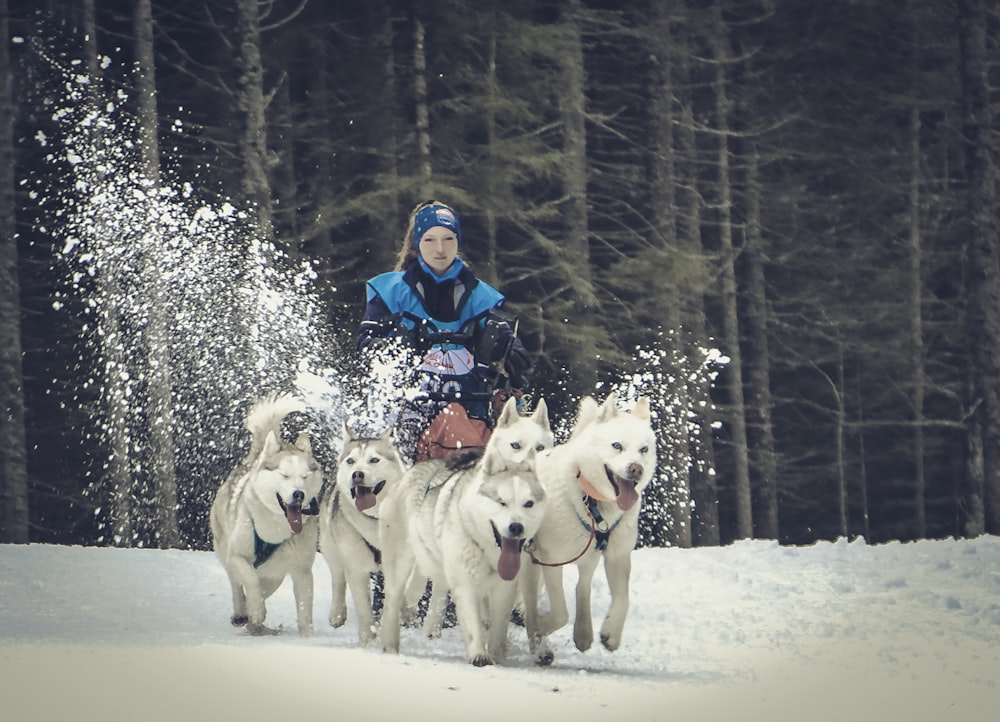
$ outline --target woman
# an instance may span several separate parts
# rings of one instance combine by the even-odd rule
[[[378,275],[367,282],[367,307],[360,328],[358,345],[361,350],[373,350],[378,339],[403,338],[414,348],[418,361],[419,395],[404,411],[398,443],[411,460],[443,455],[451,448],[433,450],[428,440],[417,449],[419,437],[445,407],[449,410],[429,431],[443,425],[450,426],[458,446],[485,444],[492,421],[494,394],[499,390],[520,390],[526,388],[531,364],[526,351],[516,335],[516,319],[502,310],[505,298],[499,291],[477,277],[459,255],[462,239],[460,220],[453,209],[432,199],[414,207],[394,271]]]

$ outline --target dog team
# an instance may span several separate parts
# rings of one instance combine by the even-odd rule
[[[333,591],[329,623],[340,628],[348,616],[346,593],[350,588],[362,646],[378,639],[384,652],[399,653],[401,625],[415,622],[417,604],[430,581],[431,595],[423,624],[427,635],[439,635],[446,602],[451,597],[470,663],[477,666],[504,662],[511,616],[519,597],[530,652],[540,666],[553,663],[547,637],[569,621],[562,577],[564,565],[579,567],[573,635],[576,648],[587,651],[594,639],[591,603],[592,578],[603,558],[612,603],[599,630],[601,644],[612,651],[619,647],[627,614],[631,553],[636,545],[642,493],[653,477],[657,454],[648,401],[641,397],[630,411],[620,410],[613,394],[602,403],[584,397],[568,440],[554,446],[546,404],[540,399],[531,414],[519,414],[513,397],[506,402],[485,447],[466,449],[406,466],[388,432],[377,439],[358,436],[345,426],[334,478],[326,485],[305,432],[292,443],[282,437],[282,422],[289,413],[305,411],[305,403],[289,394],[261,398],[249,412],[250,451],[219,488],[209,516],[214,548],[230,579],[233,601],[232,625],[245,626],[252,635],[274,633],[265,624],[265,601],[290,575],[300,634],[313,633],[313,565],[318,551],[329,565]],[[371,576],[379,570],[385,579],[380,625],[374,621]],[[548,598],[548,609],[540,615],[542,590]]]
[[[593,644],[591,582],[599,561],[603,558],[612,602],[600,629],[600,641],[609,651],[619,648],[627,612],[631,553],[636,544],[642,493],[653,477],[657,454],[648,401],[642,397],[630,411],[619,410],[614,394],[602,403],[584,397],[568,440],[556,446],[544,400],[523,414],[532,363],[517,333],[517,319],[504,309],[505,296],[476,276],[461,256],[462,228],[455,209],[432,199],[413,208],[394,270],[367,280],[366,307],[357,338],[358,353],[381,366],[401,369],[404,381],[381,385],[414,390],[382,436],[368,439],[345,426],[335,473],[328,486],[304,433],[291,444],[281,434],[285,417],[306,407],[290,394],[263,397],[249,412],[250,452],[220,487],[209,516],[214,549],[226,569],[232,587],[234,623],[254,634],[265,634],[265,601],[289,575],[292,579],[300,633],[312,632],[313,565],[317,551],[327,560],[332,580],[331,625],[341,627],[348,616],[347,589],[353,600],[361,646],[379,639],[384,652],[399,653],[401,625],[413,623],[428,583],[431,590],[423,623],[428,635],[439,635],[450,597],[471,665],[481,666],[504,661],[511,617],[519,598],[530,651],[541,666],[554,661],[546,638],[569,621],[562,579],[563,566],[574,563],[579,569],[573,641],[582,652]],[[382,573],[384,594],[380,624],[375,623],[371,578]],[[546,613],[540,614],[542,589],[549,601]]]

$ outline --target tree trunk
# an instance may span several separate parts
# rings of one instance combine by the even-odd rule
[[[27,543],[30,539],[27,460],[22,357],[20,290],[16,225],[13,126],[13,76],[10,61],[8,37],[10,39],[8,0],[0,0],[0,131],[0,392],[4,410],[0,418],[0,493],[0,543]]]
[[[136,491],[139,484],[133,473],[135,466],[132,456],[133,411],[128,401],[132,394],[128,374],[130,370],[120,309],[114,303],[104,303],[100,331],[103,364],[102,413],[109,451],[109,457],[102,483],[108,500],[109,528],[101,539],[118,546],[130,546],[135,542],[137,529]],[[95,110],[101,106],[101,77],[98,54],[95,0],[84,0],[82,25],[86,66],[90,81],[88,102]],[[100,127],[92,126],[88,156],[94,183],[101,184],[103,144]],[[96,280],[98,297],[104,299],[112,298],[117,279],[108,275],[114,271],[99,272]],[[115,219],[102,214],[100,208],[93,225],[92,243],[99,246],[101,235],[108,233]]]
[[[430,129],[426,71],[425,38],[425,27],[418,13],[413,14],[413,38],[414,42],[413,55],[415,122],[417,145],[418,182],[421,200],[429,199],[433,196]]]
[[[563,205],[564,259],[568,267],[574,270],[568,291],[570,298],[568,314],[571,322],[579,329],[592,329],[595,310],[592,304],[593,290],[589,243],[589,227],[587,201],[587,149],[585,119],[586,93],[581,18],[582,9],[580,0],[563,0],[561,11],[567,39],[567,51],[564,57],[562,71],[563,86],[558,89],[560,99],[564,162],[563,171],[564,201]],[[597,363],[592,341],[573,335],[568,345],[573,390],[582,394],[593,393],[597,379]]]
[[[651,6],[650,22],[653,27],[650,54],[652,59],[649,115],[651,123],[650,166],[650,188],[651,224],[654,236],[649,243],[664,253],[675,253],[678,247],[677,189],[674,92],[671,57],[673,50],[669,15],[660,3],[654,2]],[[671,392],[677,396],[673,411],[676,417],[664,424],[671,432],[658,438],[667,440],[671,448],[658,449],[658,454],[674,475],[660,475],[660,484],[653,488],[659,508],[669,512],[669,522],[666,534],[669,545],[689,548],[693,542],[691,490],[690,475],[693,463],[688,419],[697,416],[688,382],[680,382]],[[648,291],[655,296],[654,306],[663,310],[664,316],[659,335],[662,345],[660,354],[672,368],[678,363],[682,369],[687,369],[682,329],[680,290],[675,286],[659,286]],[[693,376],[689,373],[677,373],[676,378],[687,379]]]
[[[958,5],[962,61],[962,85],[966,122],[968,194],[968,215],[971,225],[966,253],[967,337],[970,349],[972,390],[971,407],[975,412],[968,431],[974,434],[977,426],[981,429],[982,439],[969,441],[969,449],[981,448],[983,456],[983,531],[993,534],[1000,533],[1000,241],[995,218],[998,211],[995,166],[992,154],[993,113],[990,101],[986,31],[986,14],[983,0],[959,0]],[[974,487],[970,489],[972,497],[977,491]]]
[[[486,232],[484,254],[485,259],[484,270],[479,274],[486,282],[499,287],[499,269],[497,261],[497,221],[494,203],[498,195],[496,188],[496,174],[491,171],[490,164],[495,161],[495,145],[497,137],[497,126],[496,109],[498,101],[499,87],[497,76],[497,8],[495,0],[489,3],[489,21],[487,43],[487,58],[486,79],[487,91],[486,109],[484,113],[484,124],[486,128],[487,157],[491,163],[487,163],[485,180],[486,196],[482,209],[485,216]]]
[[[714,406],[708,385],[690,388],[692,408],[697,409],[690,441],[690,486],[692,510],[692,542],[699,546],[718,546],[721,542],[714,431]],[[702,204],[698,173],[692,162],[677,165],[678,187],[677,241],[682,252],[692,255],[700,254],[703,249],[701,234]],[[700,368],[706,362],[702,352],[713,345],[709,334],[703,292],[685,288],[682,308],[681,327],[684,331],[681,341],[689,368]],[[677,151],[681,158],[697,158],[694,115],[690,95],[678,110],[679,122],[676,135]],[[690,61],[683,54],[678,57],[678,87],[683,86],[690,76]]]
[[[160,547],[179,548],[181,541],[177,515],[178,495],[176,483],[176,452],[173,435],[174,428],[172,391],[173,371],[170,359],[171,336],[166,311],[168,304],[160,270],[167,267],[167,259],[162,257],[165,242],[155,230],[144,237],[149,320],[148,336],[145,340],[148,376],[148,411],[149,457],[147,467],[156,507],[156,538]],[[135,89],[138,102],[138,131],[145,190],[155,206],[160,179],[158,134],[159,130],[157,109],[151,0],[137,0],[134,6],[136,65]],[[157,219],[153,218],[152,228],[156,228]]]
[[[389,217],[384,219],[391,228],[406,227],[406,216],[410,209],[402,207],[399,191],[399,160],[401,144],[401,125],[398,98],[399,94],[394,49],[394,34],[391,2],[382,2],[379,6],[383,13],[382,29],[379,35],[378,45],[383,55],[384,79],[384,105],[387,118],[387,131],[383,140],[384,145],[383,162],[387,183]],[[385,234],[376,244],[379,256],[383,260],[378,267],[391,268],[398,244],[397,234]]]
[[[909,356],[912,362],[911,375],[913,389],[912,408],[914,423],[913,455],[914,471],[914,533],[917,538],[923,538],[927,536],[926,503],[924,406],[926,382],[924,356],[922,300],[922,250],[920,209],[921,201],[920,111],[915,105],[910,112],[910,143],[911,155],[909,201],[910,214],[908,240],[908,284]]]
[[[255,0],[237,0],[237,27],[238,59],[237,103],[239,111],[239,124],[238,151],[243,167],[242,181],[244,197],[252,206],[257,218],[258,231],[263,239],[273,238],[273,214],[270,186],[267,169],[267,150],[266,103],[264,90],[258,9],[259,3]]]
[[[755,477],[753,486],[755,533],[758,537],[775,539],[779,537],[776,453],[772,420],[773,404],[770,385],[770,363],[768,333],[768,315],[760,202],[762,192],[759,176],[759,159],[755,144],[750,143],[748,159],[746,236],[743,258],[746,269],[745,318],[747,330],[747,403],[749,452]]]
[[[715,19],[712,41],[715,63],[714,87],[717,142],[717,184],[721,270],[721,291],[723,339],[727,354],[731,360],[726,373],[729,398],[728,418],[729,422],[737,528],[737,538],[751,538],[754,532],[753,528],[743,380],[743,366],[737,308],[738,298],[735,268],[736,252],[733,240],[731,175],[729,156],[729,122],[730,102],[728,96],[726,67],[729,57],[727,30],[717,1],[713,7]]]

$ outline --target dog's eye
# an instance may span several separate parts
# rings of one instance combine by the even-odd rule
[[[537,444],[535,448],[536,451],[542,451],[546,448],[544,444]]]
[[[621,443],[619,442],[614,442],[613,444],[612,442],[612,447],[617,451],[622,451],[623,447]]]
[[[523,506],[526,508],[531,508],[534,506],[534,502],[531,500],[529,500],[525,502]]]
[[[353,465],[356,463],[354,458],[353,457],[349,457],[344,461],[349,465]]]
[[[648,446],[644,446],[640,448],[640,453],[644,455],[645,454],[649,451],[649,447]]]
[[[376,464],[381,460],[377,457],[373,457],[369,459],[369,463],[372,464]]]
[[[515,441],[510,444],[511,448],[515,450],[520,450],[521,446],[520,442]]]

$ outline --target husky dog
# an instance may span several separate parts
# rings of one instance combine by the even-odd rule
[[[450,589],[470,663],[479,667],[505,659],[508,623],[513,606],[524,543],[536,533],[544,515],[546,496],[530,465],[535,450],[516,455],[520,461],[509,462],[504,454],[514,450],[508,430],[524,421],[508,416],[503,428],[499,424],[478,461],[471,465],[436,459],[415,464],[404,477],[403,482],[384,503],[380,519],[385,595],[382,615],[381,638],[384,651],[399,652],[400,620],[404,588],[413,566],[439,590]],[[431,604],[444,605],[443,594],[435,594]],[[547,412],[542,411],[547,428]]]
[[[594,635],[591,604],[591,584],[598,562],[603,559],[612,602],[600,630],[600,641],[611,652],[619,647],[629,602],[628,593],[632,552],[636,544],[642,492],[652,479],[656,463],[655,436],[651,426],[648,399],[641,397],[630,413],[618,410],[613,393],[600,407],[591,397],[584,398],[576,424],[568,442],[538,455],[534,466],[549,498],[546,515],[530,549],[533,564],[528,564],[520,582],[525,601],[525,627],[538,664],[551,664],[552,656],[542,638],[565,625],[569,618],[562,583],[562,566],[574,561],[578,568],[574,643],[581,652],[590,648]],[[538,566],[543,566],[550,612],[540,618],[538,612]]]
[[[538,452],[552,448],[554,440],[544,399],[539,400],[533,413],[523,417],[518,413],[516,400],[512,397],[507,400],[498,418],[489,443],[511,468],[529,468]],[[441,633],[447,598],[447,590],[442,579],[433,585],[423,624],[428,636],[437,637]],[[479,447],[452,453],[443,466],[449,471],[472,468],[482,457],[485,448]],[[408,599],[413,599],[415,590],[411,586]],[[523,602],[518,601],[518,607],[523,606]]]
[[[333,593],[329,622],[334,627],[341,627],[347,619],[346,588],[350,588],[359,624],[359,643],[366,646],[374,637],[370,574],[380,569],[381,555],[378,534],[378,515],[381,509],[380,499],[399,482],[406,470],[388,432],[379,438],[365,438],[354,435],[345,424],[343,428],[343,447],[338,459],[334,489],[322,501],[320,517],[320,550],[330,569]]]
[[[229,475],[218,491],[210,511],[210,524],[214,550],[225,568],[231,584],[234,612],[231,621],[236,626],[246,625],[251,634],[274,633],[265,626],[265,601],[280,585],[287,574],[292,577],[299,633],[312,633],[313,581],[312,570],[318,542],[318,497],[322,487],[322,472],[312,453],[308,436],[303,431],[294,444],[282,442],[281,423],[289,413],[304,410],[304,402],[288,394],[268,396],[258,401],[248,415],[246,423],[251,433],[251,447],[247,456]]]

